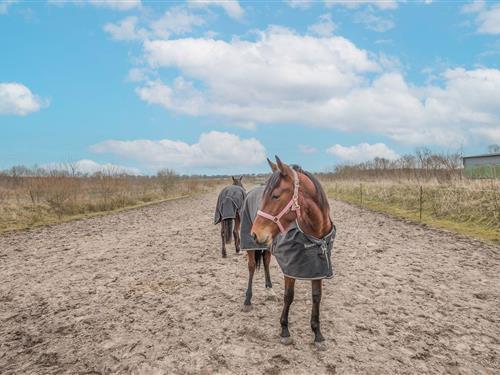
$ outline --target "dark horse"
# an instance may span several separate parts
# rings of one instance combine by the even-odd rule
[[[242,184],[242,176],[238,178],[232,177],[232,185],[226,186],[219,194],[214,217],[214,224],[221,223],[222,256],[224,259],[227,255],[226,250],[226,243],[230,243],[233,236],[234,238],[236,253],[240,253],[240,239],[239,235],[240,223],[240,211],[244,201],[246,194],[245,190]]]
[[[288,327],[288,320],[289,310],[294,298],[294,287],[296,279],[304,279],[311,280],[312,286],[312,302],[311,327],[315,336],[314,341],[320,348],[324,339],[320,329],[320,303],[322,295],[322,279],[333,277],[330,259],[335,229],[330,218],[330,208],[324,191],[317,179],[309,173],[304,171],[299,166],[291,167],[283,163],[276,157],[277,165],[268,159],[273,173],[266,186],[262,198],[260,209],[252,227],[252,234],[258,243],[270,245],[275,241],[274,255],[283,271],[285,288],[284,295],[284,305],[280,320],[281,328],[281,342],[286,345],[292,343]],[[294,265],[292,260],[299,257],[299,265]],[[279,249],[282,244],[286,250]],[[284,241],[280,244],[280,237]]]
[[[241,250],[246,251],[247,255],[248,269],[249,273],[248,282],[243,309],[244,312],[249,312],[252,308],[251,299],[252,301],[252,287],[255,270],[260,268],[262,260],[264,264],[265,278],[265,285],[266,289],[272,288],[272,285],[269,268],[271,257],[270,247],[257,244],[251,234],[251,229],[260,205],[262,195],[264,190],[264,186],[258,186],[249,191],[245,199],[241,213],[241,229],[240,233],[241,245]]]

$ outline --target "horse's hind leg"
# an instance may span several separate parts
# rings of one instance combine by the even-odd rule
[[[314,343],[318,344],[324,341],[323,335],[321,333],[319,316],[320,318],[320,305],[322,293],[322,280],[313,280],[311,284],[312,286],[312,299],[313,305],[312,303],[311,323],[311,327],[315,335]]]
[[[280,320],[281,328],[281,338],[280,340],[282,344],[287,345],[293,343],[293,340],[291,339],[288,327],[288,318],[290,305],[292,304],[294,297],[294,289],[295,279],[289,278],[285,276],[284,279],[285,286],[284,297],[284,304]]]
[[[265,287],[268,288],[272,288],[272,284],[271,280],[269,267],[271,259],[271,252],[269,251],[264,251],[264,260],[265,280]]]
[[[240,251],[240,224],[241,224],[239,215],[238,213],[235,219],[235,222],[233,231],[233,235],[235,244],[235,248],[237,255]]]
[[[256,251],[247,251],[248,269],[249,272],[248,283],[243,309],[244,312],[249,312],[252,308],[251,302],[252,296],[252,290],[253,278],[256,266],[255,255]]]
[[[221,249],[222,257],[225,258],[227,257],[225,243],[225,237],[224,224],[222,220],[221,225],[221,233],[222,247]]]

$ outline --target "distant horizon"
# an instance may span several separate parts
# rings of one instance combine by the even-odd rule
[[[79,177],[92,176],[101,173],[110,173],[118,175],[139,176],[149,177],[154,176],[163,171],[170,171],[181,177],[202,177],[229,178],[232,176],[245,176],[260,177],[270,175],[271,171],[252,172],[227,174],[221,173],[216,173],[212,174],[208,173],[179,173],[174,169],[166,167],[144,173],[138,170],[130,169],[124,169],[118,166],[110,164],[99,164],[89,160],[82,160],[74,162],[69,162],[55,163],[44,165],[15,165],[6,169],[0,170],[0,173],[12,173],[13,168],[23,168],[31,172],[42,171],[48,174],[60,172],[62,174],[67,174]],[[321,170],[306,170],[314,174],[328,174],[335,173],[338,167],[357,167],[368,164],[372,164],[377,162],[377,158],[361,162],[339,162]],[[500,152],[490,152],[479,155],[462,155],[458,153],[447,154],[443,153],[433,153],[429,155],[431,158],[437,156],[446,159],[452,157],[460,157],[460,165],[463,169],[463,159],[468,158],[482,156],[493,156],[500,155]],[[418,161],[417,150],[416,152],[403,155],[400,158],[392,160],[380,158],[381,161],[396,163],[402,163],[407,156],[411,156],[416,164]],[[407,168],[399,164],[399,167],[387,169]],[[420,170],[424,167],[414,167],[415,170]],[[293,163],[288,163],[298,165],[302,168],[301,164]]]
[[[316,174],[341,164],[362,162],[378,157],[393,160],[422,146],[439,153],[487,154],[488,146],[500,143],[500,4],[482,1],[451,2],[422,0],[408,2],[393,0],[334,1],[288,0],[279,2],[217,1],[80,0],[27,2],[0,0],[0,47],[4,52],[0,61],[0,171],[16,166],[53,165],[67,162],[83,164],[90,171],[111,166],[149,176],[164,167],[185,175],[229,175],[267,173],[266,158],[278,154],[286,163],[295,163]]]

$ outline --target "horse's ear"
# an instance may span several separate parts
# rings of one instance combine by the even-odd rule
[[[238,180],[241,182],[243,178],[243,176],[244,175],[240,176]]]
[[[276,160],[278,169],[280,172],[282,176],[286,176],[289,174],[290,168],[290,167],[281,161],[278,156],[275,155]]]
[[[278,166],[274,163],[268,158],[267,159],[268,163],[270,166],[273,172],[277,171],[278,170]]]
[[[233,182],[236,182],[238,180],[233,176],[231,176]]]

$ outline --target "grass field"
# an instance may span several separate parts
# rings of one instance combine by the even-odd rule
[[[0,175],[0,233],[12,230],[29,228],[37,226],[84,218],[127,208],[136,207],[178,197],[204,192],[224,183],[229,183],[229,179],[213,178],[195,178],[181,177],[167,171],[153,177],[104,174],[89,176],[70,176],[61,174],[38,176],[30,176],[16,177],[4,175]]]
[[[155,176],[131,176],[106,173],[89,176],[72,176],[65,174],[53,174],[37,176],[24,176],[0,175],[0,232],[26,228],[84,218],[207,191],[231,182],[229,178],[181,177],[170,171],[164,171]],[[430,178],[424,182],[413,179],[381,178],[374,179],[336,178],[332,175],[322,175],[321,180],[329,196],[378,211],[483,239],[500,243],[500,180],[485,180],[452,179],[445,182]]]
[[[444,183],[433,181],[419,183],[410,180],[404,181],[385,180],[373,181],[328,179],[323,181],[327,194],[331,197],[404,218],[487,240],[500,243],[500,181],[488,180],[466,180]]]

